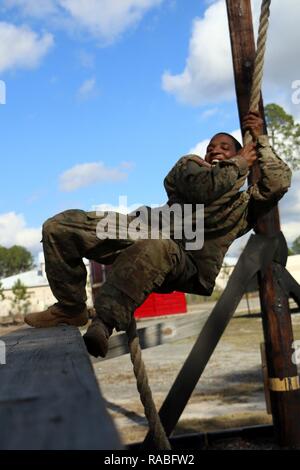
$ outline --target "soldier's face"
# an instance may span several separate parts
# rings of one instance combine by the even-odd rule
[[[234,141],[228,135],[222,134],[218,134],[212,138],[207,148],[207,152],[205,158],[208,163],[212,164],[214,160],[219,161],[231,158],[237,154],[237,153]]]

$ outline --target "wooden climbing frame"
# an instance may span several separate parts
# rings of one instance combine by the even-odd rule
[[[294,297],[300,308],[300,287],[285,268],[287,257],[287,246],[280,228],[278,207],[276,207],[257,222],[256,235],[252,235],[233,272],[226,288],[207,321],[163,404],[159,413],[163,425],[168,436],[172,433],[198,381],[251,279],[254,274],[258,276],[269,382],[271,406],[275,431],[279,445],[300,448],[300,397],[299,380],[296,366],[292,361],[293,334],[288,302],[288,296]],[[251,6],[250,0],[226,0],[231,42],[238,109],[241,123],[249,109],[251,89],[256,52],[254,39]],[[250,176],[250,182],[255,182],[259,177],[259,167],[255,166]],[[145,449],[151,447],[151,438],[149,433],[144,442]],[[259,107],[261,115],[265,119],[262,98]],[[263,1],[263,7],[269,6],[270,2]],[[265,133],[266,126],[264,119]]]

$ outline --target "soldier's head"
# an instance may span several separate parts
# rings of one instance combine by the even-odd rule
[[[212,164],[213,161],[219,161],[232,158],[233,156],[237,155],[238,152],[242,147],[238,140],[230,134],[225,133],[221,132],[213,136],[208,145],[205,157],[205,159],[208,163]]]

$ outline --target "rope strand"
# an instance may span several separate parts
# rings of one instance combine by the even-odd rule
[[[260,96],[262,85],[264,67],[264,63],[269,23],[270,11],[271,0],[263,0],[262,3],[259,24],[259,28],[256,54],[250,98],[249,111],[257,111],[259,107]],[[244,144],[250,143],[253,141],[251,133],[247,131],[244,137]]]
[[[145,415],[148,421],[150,433],[152,435],[155,446],[160,450],[171,450],[170,444],[160,420],[160,418],[155,406],[148,380],[145,365],[142,359],[141,349],[137,332],[135,319],[133,318],[127,331],[130,354],[134,372],[137,382],[137,387],[140,395],[141,401],[144,407]]]

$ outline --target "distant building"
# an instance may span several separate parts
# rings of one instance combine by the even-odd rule
[[[13,297],[12,288],[18,279],[26,286],[30,295],[30,307],[29,311],[38,311],[46,308],[56,302],[56,300],[51,292],[45,272],[45,263],[43,253],[40,253],[38,259],[38,266],[32,270],[2,279],[1,282],[4,290],[5,300],[0,302],[0,317],[9,316],[12,310],[11,302]],[[216,287],[222,291],[226,287],[229,277],[232,272],[237,261],[237,258],[226,258],[224,263],[216,280]],[[300,255],[288,256],[287,268],[296,281],[300,284]],[[89,260],[84,259],[88,274],[87,291],[87,305],[92,307],[92,291],[90,285],[90,271],[91,269]],[[105,270],[105,274],[102,274],[101,282],[104,282],[107,274]],[[103,266],[100,266],[103,272]]]
[[[221,269],[219,274],[216,280],[216,285],[219,290],[224,290],[227,284],[229,277],[233,270],[239,258],[225,258],[225,262]],[[288,270],[295,280],[300,284],[300,255],[295,255],[291,256],[288,256],[287,264],[286,266]]]
[[[1,279],[2,286],[4,291],[5,300],[0,302],[1,307],[0,310],[0,316],[8,316],[12,310],[11,302],[13,297],[12,289],[17,280],[20,280],[22,284],[26,286],[30,295],[30,307],[29,311],[36,311],[43,310],[57,301],[53,295],[49,286],[45,271],[45,262],[43,253],[39,253],[38,260],[38,266],[32,270]],[[92,305],[90,284],[89,280],[90,266],[88,260],[84,260],[88,274],[88,288],[87,286],[88,305]]]

